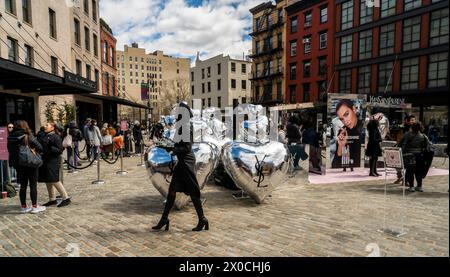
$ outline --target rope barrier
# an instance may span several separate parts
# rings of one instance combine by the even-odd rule
[[[117,155],[114,161],[112,162],[109,161],[107,156],[106,159],[103,153],[100,153],[102,159],[107,163],[112,165],[116,163],[120,157],[120,155]]]
[[[87,166],[81,167],[77,167],[70,164],[71,163],[66,160],[64,160],[64,163],[68,165],[69,167],[74,169],[81,170],[85,169],[91,166],[96,160],[94,158]]]
[[[88,160],[88,157],[84,158],[81,158],[79,154],[80,151],[76,152],[75,151],[76,156],[81,160],[85,161]]]

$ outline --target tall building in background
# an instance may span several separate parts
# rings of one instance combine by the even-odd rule
[[[164,54],[162,50],[147,54],[145,49],[139,47],[137,43],[133,43],[131,47],[127,45],[124,46],[124,51],[117,51],[118,85],[120,95],[134,102],[149,105],[151,108],[153,118],[169,112],[170,108],[173,104],[182,100],[190,101],[190,84],[189,80],[190,64],[190,59],[172,57]],[[148,100],[141,100],[141,92],[142,84],[149,84],[149,90]],[[122,111],[122,117],[126,117],[131,111]]]
[[[284,60],[285,42],[286,37],[285,30],[285,13],[284,8],[288,5],[289,0],[276,0],[274,5],[271,1],[260,4],[250,10],[253,16],[253,31],[249,34],[252,38],[252,53],[249,57],[253,59],[252,71],[253,75],[251,79],[252,83],[253,98],[251,102],[268,106],[272,106],[284,102],[285,74]]]
[[[333,92],[377,95],[403,98],[406,103],[413,103],[413,112],[426,126],[434,121],[434,125],[439,126],[441,136],[446,138],[448,133],[448,108],[449,74],[448,70],[449,36],[449,1],[440,0],[380,0],[380,7],[368,7],[365,0],[349,0],[345,1],[336,1],[335,77]],[[401,122],[402,112],[389,114]]]
[[[249,103],[251,98],[251,85],[249,80],[251,76],[251,62],[243,60],[231,59],[230,56],[224,56],[222,54],[215,57],[201,61],[198,55],[194,67],[191,68],[190,78],[192,99],[201,99],[202,108],[213,107],[221,108],[233,106],[233,99],[237,99],[239,103]]]
[[[333,79],[334,29],[334,0],[312,0],[310,1],[299,1],[289,5],[286,9],[287,18],[286,31],[287,35],[285,52],[286,58],[286,103],[326,102],[327,92],[327,88]]]

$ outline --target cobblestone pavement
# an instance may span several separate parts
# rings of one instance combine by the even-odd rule
[[[249,199],[235,200],[229,190],[211,184],[206,187],[203,195],[206,199],[205,212],[210,222],[210,231],[195,233],[190,231],[197,222],[193,206],[171,213],[171,229],[167,232],[152,232],[151,226],[158,222],[163,206],[163,199],[150,183],[145,168],[136,166],[141,158],[125,158],[125,169],[130,172],[126,177],[119,177],[114,174],[119,168],[119,164],[107,165],[102,162],[102,176],[107,182],[103,185],[92,185],[91,181],[96,179],[96,168],[89,168],[75,174],[64,173],[65,185],[73,200],[73,204],[63,208],[51,207],[46,212],[36,215],[19,213],[18,198],[0,200],[0,256],[97,256],[350,256],[367,256],[371,250],[379,246],[380,256],[449,256],[449,213],[448,176],[426,178],[424,185],[425,193],[409,193],[403,200],[401,186],[388,184],[388,194],[384,197],[384,181],[361,183],[318,185],[306,184],[305,175],[300,173],[279,186],[264,204],[258,205]],[[377,231],[384,226],[396,229],[404,228],[407,232],[405,236],[396,238]],[[46,202],[47,193],[44,184],[39,184],[39,202]]]

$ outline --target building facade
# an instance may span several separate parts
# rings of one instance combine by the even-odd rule
[[[286,13],[287,15],[285,53],[286,69],[285,103],[293,103],[326,102],[327,89],[333,78],[334,32],[334,0],[312,0],[310,1],[301,1],[295,2],[286,7]]]
[[[253,74],[251,79],[252,85],[253,97],[252,102],[266,106],[271,106],[285,102],[285,95],[284,91],[285,85],[285,53],[284,55],[286,37],[285,26],[286,24],[284,8],[288,5],[289,0],[276,0],[275,4],[271,2],[265,2],[255,7],[250,10],[253,16],[253,30],[250,35],[252,38],[252,52],[250,56],[253,60],[252,69]]]
[[[190,64],[190,59],[172,57],[164,54],[163,51],[156,51],[152,53],[146,53],[145,49],[139,47],[137,43],[133,43],[132,46],[124,45],[124,51],[117,51],[116,57],[117,61],[118,77],[118,92],[121,96],[137,103],[141,103],[147,105],[151,108],[153,118],[157,118],[157,116],[167,113],[171,105],[179,100],[190,100],[190,84],[189,80]],[[142,84],[148,84],[149,90],[149,100],[142,100],[141,95]],[[128,115],[131,111],[122,111],[124,117]]]
[[[252,63],[248,61],[232,59],[230,56],[225,56],[221,55],[202,61],[198,56],[194,67],[191,68],[190,76],[192,100],[201,98],[202,108],[215,107],[222,109],[233,106],[233,99],[237,99],[240,104],[249,103],[251,96],[251,85],[249,80],[251,76],[251,69]]]
[[[101,44],[101,58],[102,64],[101,69],[102,79],[102,95],[118,97],[117,80],[116,53],[116,45],[117,41],[113,34],[111,28],[101,18],[101,30],[100,34]]]
[[[356,93],[404,98],[406,103],[413,103],[413,112],[426,126],[434,120],[436,125],[440,126],[440,135],[447,138],[448,130],[448,78],[449,26],[448,1],[432,0],[380,0],[380,7],[368,7],[365,0],[336,0],[335,68],[336,74],[333,91],[341,93]]]
[[[0,75],[12,74],[18,81],[21,77],[29,79],[25,83],[15,82],[0,77],[0,87],[1,107],[0,126],[18,119],[26,119],[33,128],[37,128],[47,121],[45,105],[60,106],[66,103],[74,106],[79,94],[91,92],[84,85],[94,86],[93,91],[97,90],[86,74],[82,74],[79,64],[90,64],[92,72],[101,68],[94,55],[89,55],[81,50],[74,50],[73,21],[83,6],[74,6],[72,1],[52,1],[48,0],[38,1],[27,1],[8,0],[0,2],[0,55],[2,64],[6,65]],[[90,21],[85,24],[90,28],[89,36],[100,33],[94,23]],[[98,1],[83,1],[90,5],[94,3],[96,7],[93,11],[98,18]],[[74,82],[79,89],[74,89]]]

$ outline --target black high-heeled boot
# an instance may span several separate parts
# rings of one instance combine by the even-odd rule
[[[153,230],[159,230],[163,228],[165,225],[165,231],[168,231],[169,230],[170,220],[167,218],[161,218],[161,219],[157,225],[152,227]]]
[[[202,231],[204,227],[205,230],[209,230],[209,223],[207,219],[205,218],[201,218],[203,219],[200,219],[198,224],[194,229],[193,227],[192,231],[197,231],[195,232]]]

